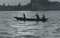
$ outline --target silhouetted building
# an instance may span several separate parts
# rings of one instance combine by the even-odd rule
[[[33,4],[38,5],[45,5],[49,3],[49,1],[47,0],[31,0],[32,6]]]
[[[31,0],[32,10],[36,10],[40,11],[38,10],[42,11],[53,10],[60,10],[60,4],[59,6],[60,3],[58,2],[51,2],[48,0]]]
[[[5,3],[3,3],[3,6],[5,6]]]

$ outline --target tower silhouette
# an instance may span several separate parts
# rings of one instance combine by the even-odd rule
[[[31,0],[31,5],[33,10],[40,10],[41,7],[47,5],[49,5],[49,1],[47,0]]]
[[[31,0],[31,3],[34,4],[40,4],[41,5],[48,4],[50,2],[47,0]]]

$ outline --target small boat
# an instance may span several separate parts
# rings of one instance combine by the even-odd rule
[[[38,14],[34,15],[38,18],[26,18],[25,14],[23,12],[23,16],[25,17],[13,17],[19,21],[35,21],[39,22],[39,21],[43,22],[47,22],[48,18],[47,19],[43,13],[43,15],[42,19],[41,17],[40,19]]]

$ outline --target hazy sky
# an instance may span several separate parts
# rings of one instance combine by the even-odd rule
[[[52,2],[56,1],[60,2],[60,0],[48,0]]]
[[[0,0],[0,4],[1,6],[4,2],[7,6],[8,4],[13,5],[18,5],[16,4],[21,3],[21,5],[26,5],[24,4],[30,3],[30,0]]]
[[[30,3],[31,0],[0,0],[0,4],[1,6],[4,2],[7,6],[8,4],[13,5],[18,5],[16,4],[21,3],[21,5],[25,5],[29,3]],[[60,3],[60,0],[48,0],[51,1],[59,1]]]

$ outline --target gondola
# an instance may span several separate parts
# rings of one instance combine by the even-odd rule
[[[39,22],[39,21],[43,22],[47,22],[48,18],[47,19],[43,13],[43,15],[42,19],[41,17],[40,19],[38,14],[36,14],[36,17],[38,18],[26,18],[25,14],[23,12],[23,16],[25,17],[13,17],[19,21],[35,21]]]

